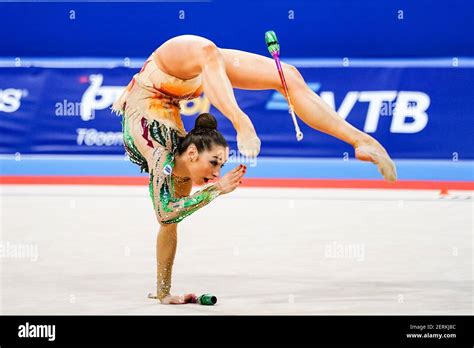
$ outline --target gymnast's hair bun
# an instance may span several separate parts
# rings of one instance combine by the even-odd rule
[[[176,153],[179,155],[183,154],[191,144],[195,145],[199,153],[203,151],[211,150],[216,145],[228,147],[227,142],[222,134],[217,131],[217,122],[215,117],[208,113],[202,113],[196,118],[194,128],[183,138],[178,138],[181,139]]]
[[[195,130],[201,129],[204,130],[208,131],[217,130],[217,121],[215,117],[208,113],[201,113],[197,118],[195,122],[194,129]]]

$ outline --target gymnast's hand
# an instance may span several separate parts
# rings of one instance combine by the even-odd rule
[[[246,171],[246,165],[240,165],[235,168],[227,173],[218,181],[217,181],[216,185],[220,190],[222,194],[230,193],[236,189],[240,184],[242,178]]]
[[[186,294],[181,296],[169,295],[163,298],[161,301],[162,304],[177,304],[196,303],[197,301],[197,296],[193,293],[189,293],[191,294]]]

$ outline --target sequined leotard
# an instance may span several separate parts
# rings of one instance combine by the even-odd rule
[[[178,177],[173,174],[174,163],[174,157],[179,145],[180,141],[186,134],[180,115],[180,108],[179,101],[185,99],[193,99],[201,94],[202,89],[200,76],[189,80],[182,80],[165,73],[158,68],[151,57],[139,73],[135,75],[119,99],[114,103],[112,110],[122,116],[122,124],[125,149],[131,161],[140,166],[141,170],[150,173],[149,190],[157,219],[162,226],[158,235],[157,248],[157,298],[161,300],[170,294],[172,269],[177,243],[176,228],[165,227],[179,222],[220,195],[221,191],[215,184],[210,184],[193,194],[189,195],[192,186],[191,179]]]
[[[168,75],[160,70],[150,58],[145,64],[140,73],[135,76],[124,93],[114,105],[113,110],[122,116],[122,125],[125,149],[131,161],[140,166],[141,170],[150,173],[149,190],[158,221],[162,224],[176,223],[210,202],[221,193],[215,184],[206,185],[203,189],[187,197],[178,197],[175,193],[175,186],[187,181],[186,178],[180,178],[173,175],[174,157],[182,137],[186,135],[179,113],[180,109],[179,100],[196,98],[201,93],[200,79],[182,80]],[[157,87],[157,80],[161,82]]]

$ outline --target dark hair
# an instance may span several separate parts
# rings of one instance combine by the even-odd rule
[[[228,146],[227,142],[222,134],[217,131],[217,121],[214,116],[208,113],[202,113],[196,119],[194,127],[182,140],[177,150],[177,154],[180,155],[186,151],[190,144],[194,144],[199,152],[211,149],[214,145],[220,145],[226,147]]]

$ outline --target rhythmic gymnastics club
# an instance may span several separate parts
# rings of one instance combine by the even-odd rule
[[[293,105],[292,105],[288,90],[282,67],[281,66],[279,55],[280,55],[280,49],[279,45],[278,40],[274,31],[267,31],[265,34],[265,40],[269,51],[276,63],[280,78],[285,91],[289,107],[289,112],[292,117],[295,129],[297,141],[301,141],[303,138],[303,134],[300,130],[297,120],[295,116]]]

